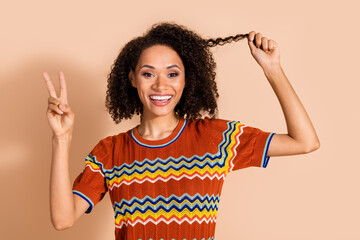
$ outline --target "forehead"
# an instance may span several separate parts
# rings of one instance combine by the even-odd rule
[[[155,45],[145,49],[141,54],[139,59],[138,66],[140,65],[147,64],[152,65],[155,67],[161,67],[169,65],[176,64],[180,65],[183,67],[182,61],[180,57],[175,50],[167,46],[161,45]]]

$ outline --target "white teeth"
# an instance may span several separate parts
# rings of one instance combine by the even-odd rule
[[[157,100],[161,101],[165,100],[169,100],[172,96],[168,95],[166,96],[151,96],[149,97],[153,100]]]

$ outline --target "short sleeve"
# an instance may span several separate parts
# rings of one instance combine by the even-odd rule
[[[240,169],[252,166],[266,168],[270,158],[267,154],[271,139],[275,133],[262,131],[260,128],[253,127],[237,122],[235,128],[237,133],[233,139],[235,147],[235,153],[233,158],[230,162],[230,171],[234,171]]]
[[[111,136],[101,140],[85,158],[85,165],[84,169],[77,177],[74,181],[72,190],[74,195],[75,194],[81,197],[88,202],[90,206],[85,213],[90,213],[95,205],[102,200],[107,191],[108,191],[104,172],[105,172],[105,166],[112,161],[113,145],[113,139]]]

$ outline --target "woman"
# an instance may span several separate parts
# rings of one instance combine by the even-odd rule
[[[105,193],[109,192],[115,215],[115,239],[213,239],[215,234],[215,224],[222,185],[227,174],[233,171],[251,166],[266,167],[270,156],[279,156],[309,153],[319,148],[319,140],[308,116],[300,101],[281,68],[279,48],[276,42],[253,31],[247,34],[241,34],[223,39],[204,39],[194,32],[180,25],[168,23],[160,23],[154,25],[149,31],[127,43],[118,56],[108,77],[108,87],[106,105],[114,121],[118,123],[123,119],[131,118],[135,114],[141,114],[141,121],[138,126],[126,132],[104,138],[97,144],[86,158],[84,171],[77,177],[72,186],[69,175],[69,152],[74,122],[74,115],[67,101],[67,91],[64,74],[60,72],[60,95],[58,99],[48,73],[43,74],[50,94],[47,115],[53,134],[53,150],[50,185],[51,220],[55,228],[61,230],[72,226],[84,212],[89,213],[103,197]],[[215,78],[215,63],[209,48],[214,46],[247,38],[251,54],[262,68],[280,103],[286,120],[288,134],[273,134],[238,122],[214,118],[217,111],[216,100],[218,96]]]

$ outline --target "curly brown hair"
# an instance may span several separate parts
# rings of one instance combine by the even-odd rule
[[[182,96],[174,110],[177,115],[188,119],[195,119],[202,116],[207,113],[210,117],[214,117],[217,113],[217,99],[219,96],[215,79],[216,74],[215,72],[216,64],[210,51],[210,47],[221,45],[246,38],[249,34],[240,34],[224,38],[208,39],[204,39],[199,35],[193,31],[179,24],[166,22],[161,22],[154,25],[144,34],[131,40],[123,47],[111,68],[111,71],[108,76],[107,94],[105,105],[113,120],[117,124],[123,119],[131,118],[135,114],[142,114],[143,106],[138,96],[137,90],[130,84],[129,75],[130,70],[135,71],[135,69],[141,54],[145,49],[155,45],[165,45],[175,50],[181,59],[185,68],[185,85]]]

